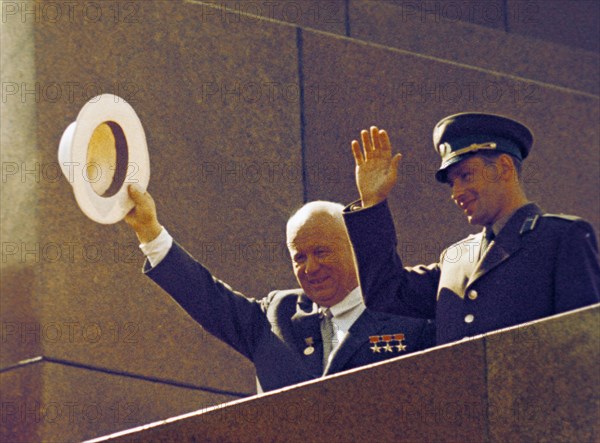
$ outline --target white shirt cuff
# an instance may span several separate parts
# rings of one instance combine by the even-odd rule
[[[164,258],[172,247],[173,239],[163,226],[160,234],[153,240],[147,243],[143,243],[139,245],[140,249],[144,253],[151,265],[153,267],[157,266]]]

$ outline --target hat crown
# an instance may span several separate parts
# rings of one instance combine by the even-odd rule
[[[500,115],[483,113],[469,113],[456,114],[445,117],[436,124],[433,131],[433,140],[434,148],[441,157],[442,163],[435,177],[442,182],[446,182],[446,168],[483,149],[510,154],[520,160],[525,159],[528,155],[533,142],[533,135],[527,127],[516,121]]]
[[[437,123],[434,129],[433,134],[434,147],[440,146],[439,144],[467,136],[478,136],[492,140],[496,137],[511,139],[526,148],[527,154],[533,142],[533,136],[530,130],[522,124],[509,118],[500,115],[480,113],[459,113],[444,118]]]

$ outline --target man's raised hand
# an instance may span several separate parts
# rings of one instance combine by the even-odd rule
[[[151,195],[147,192],[143,193],[138,185],[129,185],[128,190],[129,195],[136,205],[125,217],[126,223],[132,227],[136,233],[140,243],[147,243],[154,239],[161,233],[162,226],[158,223],[155,203]]]
[[[380,130],[373,125],[369,131],[361,130],[362,151],[358,141],[353,140],[351,146],[356,165],[355,172],[357,186],[361,199],[363,207],[369,207],[377,204],[386,199],[397,180],[397,170],[402,155],[398,153],[392,157],[390,140],[385,130]]]

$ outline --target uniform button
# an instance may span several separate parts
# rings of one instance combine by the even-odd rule
[[[475,316],[471,314],[467,314],[464,319],[465,323],[472,323],[474,320]]]
[[[468,294],[468,298],[471,300],[475,300],[478,296],[478,294],[476,290],[470,290]]]

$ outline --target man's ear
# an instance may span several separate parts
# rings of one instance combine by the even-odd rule
[[[512,159],[509,154],[501,154],[498,158],[497,164],[499,169],[499,173],[502,180],[509,181],[515,180],[517,177],[517,171]]]

